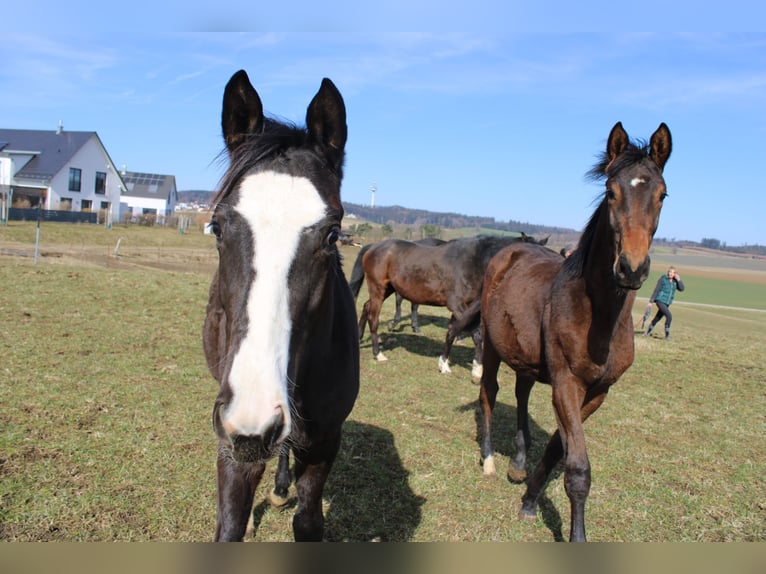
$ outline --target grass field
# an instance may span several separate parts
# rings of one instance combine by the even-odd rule
[[[34,225],[11,224],[0,230],[0,338],[2,342],[0,434],[0,539],[11,541],[206,541],[212,539],[215,517],[215,440],[209,420],[217,386],[205,367],[199,338],[210,276],[216,260],[211,239],[199,233],[179,234],[177,230],[44,225],[39,263],[29,257]],[[674,341],[636,337],[636,361],[585,427],[594,479],[585,519],[591,541],[766,541],[766,364],[766,313],[751,309],[765,309],[766,272],[757,261],[743,269],[719,256],[703,265],[680,259],[689,253],[659,253],[653,257],[652,277],[642,289],[633,315],[638,319],[657,276],[671,263],[677,266],[688,288],[674,303]],[[423,335],[413,335],[405,325],[382,336],[388,363],[374,362],[367,336],[362,343],[362,386],[358,402],[346,426],[342,450],[325,491],[327,540],[456,541],[547,541],[568,539],[569,503],[558,471],[548,486],[537,522],[517,518],[523,486],[481,476],[475,417],[478,387],[470,383],[471,343],[453,349],[453,375],[440,375],[436,365],[448,316],[441,308],[421,307]],[[516,422],[511,372],[504,368],[495,416],[494,440],[501,477],[507,467]],[[534,389],[530,407],[534,446],[529,465],[535,464],[555,427],[548,386]],[[291,510],[271,510],[263,500],[270,479],[261,486],[256,502],[257,540],[291,540]],[[348,270],[356,254],[355,248],[344,248]],[[383,319],[393,317],[393,300],[384,306]],[[118,238],[123,236],[118,257],[112,255]]]

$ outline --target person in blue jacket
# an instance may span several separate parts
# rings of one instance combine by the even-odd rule
[[[656,303],[658,310],[645,333],[648,337],[657,323],[665,316],[665,338],[670,340],[670,328],[672,320],[672,315],[669,308],[673,301],[676,290],[680,291],[684,291],[684,285],[680,277],[677,273],[674,267],[669,267],[667,274],[660,277],[650,298],[649,303]]]

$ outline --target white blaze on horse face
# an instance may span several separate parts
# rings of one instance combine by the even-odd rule
[[[641,184],[648,182],[645,178],[641,177],[633,177],[635,178],[631,179],[630,184],[634,188]]]
[[[274,417],[284,415],[284,428],[279,440],[286,438],[291,429],[287,374],[291,328],[289,305],[288,275],[303,229],[314,224],[324,217],[326,206],[315,188],[308,179],[270,172],[249,175],[241,182],[238,202],[235,208],[249,224],[254,238],[255,249],[253,265],[255,278],[249,289],[247,304],[248,331],[236,352],[229,377],[232,399],[222,416],[222,421],[227,431],[250,436],[262,434],[274,421]]]

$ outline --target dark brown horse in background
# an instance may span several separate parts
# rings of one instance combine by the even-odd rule
[[[359,349],[354,301],[344,275],[337,245],[343,212],[339,194],[347,131],[344,101],[334,84],[326,78],[308,107],[305,130],[264,117],[261,101],[244,71],[237,72],[227,84],[223,100],[222,127],[230,162],[217,197],[211,225],[216,237],[220,263],[211,284],[203,332],[203,345],[209,370],[221,386],[213,410],[213,426],[219,442],[217,465],[218,508],[215,541],[242,540],[252,513],[254,496],[268,459],[279,454],[276,486],[285,495],[290,482],[288,463],[289,448],[294,453],[294,473],[298,503],[292,520],[295,540],[322,540],[323,532],[322,491],[340,446],[342,426],[355,402],[359,385]]]
[[[553,467],[564,457],[564,485],[571,504],[570,541],[586,541],[584,510],[592,479],[586,448],[583,422],[602,404],[609,390],[634,360],[634,337],[631,313],[637,290],[647,278],[650,266],[649,251],[667,192],[662,172],[671,152],[671,134],[663,122],[647,144],[631,142],[619,122],[612,128],[602,160],[588,173],[594,179],[606,179],[604,196],[583,232],[576,251],[567,259],[534,245],[517,244],[500,251],[487,267],[482,298],[483,366],[480,395],[480,445],[485,474],[495,475],[491,433],[492,412],[498,391],[497,372],[502,360],[516,371],[517,417],[516,454],[508,474],[513,481],[525,479],[525,461],[530,442],[528,419],[528,399],[535,380],[550,384],[558,428],[548,443],[542,459],[529,479],[522,501],[521,515],[535,516],[538,501]]]
[[[395,328],[402,319],[402,306],[404,299],[404,297],[398,293],[395,293],[395,314],[390,324],[390,328]],[[418,304],[410,301],[411,307],[411,326],[414,333],[422,333],[419,327],[418,314]],[[414,241],[416,244],[433,246],[445,244],[447,241],[434,237],[428,237],[423,239]]]
[[[360,340],[369,322],[373,356],[380,361],[388,360],[380,350],[378,331],[380,311],[384,300],[395,292],[413,303],[447,307],[452,314],[447,331],[443,353],[439,358],[438,365],[442,373],[450,373],[449,358],[454,339],[463,331],[463,315],[480,296],[484,274],[489,261],[499,250],[513,243],[536,241],[523,233],[521,237],[481,236],[456,239],[437,246],[420,245],[410,241],[390,239],[373,244],[357,256],[349,282],[355,299],[358,295],[363,281],[367,280],[369,299],[364,304],[359,320]],[[476,325],[469,326],[475,344],[474,375],[478,381],[481,359],[481,338],[477,320]]]

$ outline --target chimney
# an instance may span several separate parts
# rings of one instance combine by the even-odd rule
[[[62,133],[63,129],[63,121],[61,120],[59,120],[57,129],[56,134],[59,135]]]

